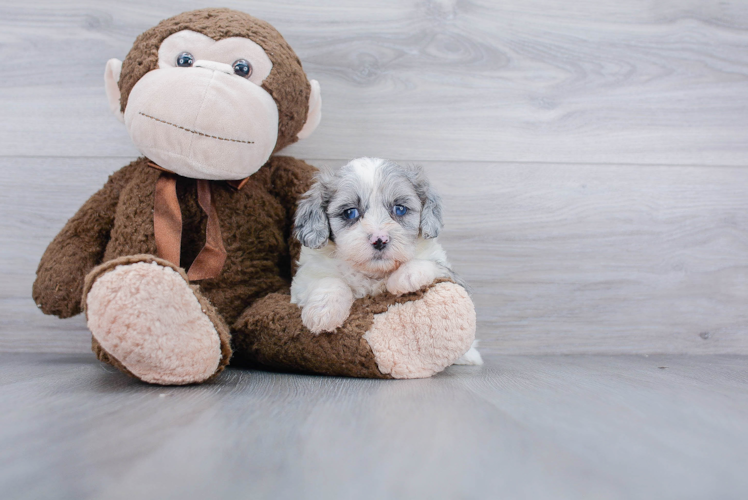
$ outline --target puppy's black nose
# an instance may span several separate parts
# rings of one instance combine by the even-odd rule
[[[387,241],[380,238],[378,238],[372,245],[375,249],[380,251],[385,248],[386,244],[387,246]]]

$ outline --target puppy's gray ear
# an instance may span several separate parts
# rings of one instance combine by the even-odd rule
[[[420,227],[422,236],[427,239],[436,238],[440,232],[443,226],[441,197],[433,190],[422,168],[423,167],[415,167],[415,174],[413,182],[416,192],[420,199],[422,204],[421,219]]]
[[[330,191],[327,186],[330,176],[329,172],[319,172],[312,187],[307,191],[299,201],[295,216],[294,235],[304,246],[314,249],[322,248],[327,242],[330,236],[330,228],[325,209],[329,201]]]

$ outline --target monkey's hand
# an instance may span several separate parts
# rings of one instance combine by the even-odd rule
[[[396,271],[391,274],[386,283],[386,287],[389,292],[395,295],[401,295],[416,291],[432,283],[439,275],[439,269],[436,263],[432,261],[420,259],[414,259],[400,266]]]
[[[47,248],[39,264],[32,293],[36,304],[46,314],[51,314],[64,318],[76,315],[81,312],[81,302],[85,276],[96,266],[101,263],[113,224],[120,191],[134,172],[136,161],[114,173],[103,187],[87,201],[67,223]]]
[[[348,317],[353,303],[353,294],[349,286],[339,278],[323,278],[316,282],[314,288],[302,306],[301,316],[303,325],[316,335],[324,332],[331,332],[340,327]]]

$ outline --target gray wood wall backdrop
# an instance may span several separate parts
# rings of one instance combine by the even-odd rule
[[[352,157],[371,155],[424,164],[445,198],[447,225],[442,240],[456,268],[473,285],[484,349],[502,353],[748,353],[748,0],[590,0],[557,3],[550,0],[469,1],[399,0],[364,2],[358,0],[242,1],[222,0],[219,5],[243,10],[274,23],[298,52],[310,77],[322,82],[324,120],[315,135],[285,152],[319,165],[339,166]],[[120,123],[109,114],[101,81],[105,62],[112,57],[124,58],[137,34],[174,13],[212,5],[212,1],[10,1],[0,4],[0,351],[87,351],[89,340],[83,319],[58,320],[39,314],[29,296],[34,271],[45,246],[77,208],[116,169],[138,156]]]

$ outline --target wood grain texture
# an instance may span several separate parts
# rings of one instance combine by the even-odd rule
[[[424,162],[430,177],[444,197],[446,226],[440,238],[456,271],[471,285],[478,316],[478,336],[485,351],[501,353],[748,353],[748,169],[733,167],[592,166]],[[0,158],[0,169],[7,173],[0,180],[0,214],[0,273],[5,278],[0,285],[0,351],[88,352],[89,337],[81,317],[63,321],[41,315],[30,298],[34,272],[46,245],[81,204],[105,182],[107,175],[124,164],[121,159],[58,159]],[[319,167],[339,167],[341,162],[312,160]]]
[[[244,10],[274,23],[297,50],[310,76],[322,82],[324,119],[316,135],[290,150],[296,157],[349,158],[365,155],[411,160],[673,164],[700,165],[746,165],[748,135],[748,5],[738,0],[721,2],[641,0],[623,3],[613,0],[587,0],[570,5],[540,0],[502,3],[489,1],[417,0],[364,3],[357,0],[272,2],[223,0],[218,4]],[[154,1],[33,0],[25,2],[3,2],[0,7],[0,146],[3,155],[106,156],[132,157],[135,153],[121,125],[108,114],[102,82],[104,63],[111,57],[124,58],[136,35],[161,19],[185,10],[213,5],[203,0],[172,2]]]
[[[740,168],[712,168],[625,166],[592,167],[586,166],[458,164],[427,165],[447,196],[447,226],[441,238],[456,267],[474,287],[480,323],[479,335],[487,348],[506,353],[620,352],[748,353],[748,170]]]
[[[362,380],[277,374],[229,369],[214,383],[190,387],[153,387],[135,381],[88,357],[71,355],[11,354],[0,354],[0,488],[6,498],[145,498],[401,499],[508,498],[555,499],[705,498],[742,499],[748,496],[748,359],[744,357],[632,357],[568,356],[547,357],[489,356],[485,367],[453,367],[432,379],[409,381]]]

